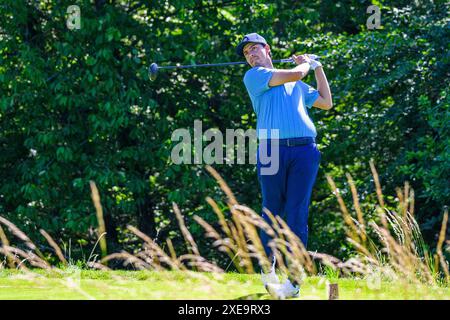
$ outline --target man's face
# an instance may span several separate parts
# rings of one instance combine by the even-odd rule
[[[265,45],[257,43],[248,43],[248,44],[244,46],[243,51],[245,57],[247,61],[251,67],[259,66],[263,66],[266,65],[267,60],[270,59],[269,55],[268,47],[267,45],[267,49]]]

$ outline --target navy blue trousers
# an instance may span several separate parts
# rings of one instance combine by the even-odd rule
[[[318,171],[321,158],[321,154],[314,142],[306,145],[294,146],[278,146],[279,150],[279,167],[277,172],[272,175],[267,175],[261,174],[261,168],[267,167],[274,164],[272,163],[264,164],[267,160],[261,161],[259,152],[262,145],[258,146],[257,161],[257,172],[262,194],[262,203],[263,207],[268,209],[274,216],[281,216],[294,233],[298,236],[306,248],[308,239],[308,209],[310,202],[311,195]],[[267,255],[271,256],[271,250],[268,246],[270,238],[263,230],[260,233],[261,240]],[[270,157],[272,153],[273,146],[271,147],[268,143],[266,153]],[[271,221],[263,210],[262,215],[269,225],[272,225]]]

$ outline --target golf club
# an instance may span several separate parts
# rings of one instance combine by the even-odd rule
[[[249,64],[243,60],[239,62],[228,62],[222,63],[204,64],[182,65],[163,66],[159,66],[155,63],[151,64],[148,70],[148,75],[150,80],[154,81],[157,77],[158,71],[161,69],[182,69],[198,67],[214,67],[221,66],[236,65]],[[293,59],[289,58],[289,59],[272,60],[273,63],[294,63]],[[319,60],[320,58],[319,56],[312,54],[308,54],[309,57],[314,60]]]

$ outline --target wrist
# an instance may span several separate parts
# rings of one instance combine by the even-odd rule
[[[314,69],[312,70],[316,71],[323,70],[323,66],[321,65],[319,66],[318,66]]]
[[[313,60],[310,61],[310,66],[312,70],[316,70],[316,68],[322,67],[322,66],[321,62]]]

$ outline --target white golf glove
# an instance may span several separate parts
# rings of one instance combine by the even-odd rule
[[[318,67],[321,67],[322,66],[321,62],[311,59],[310,66],[312,70],[314,70]]]

